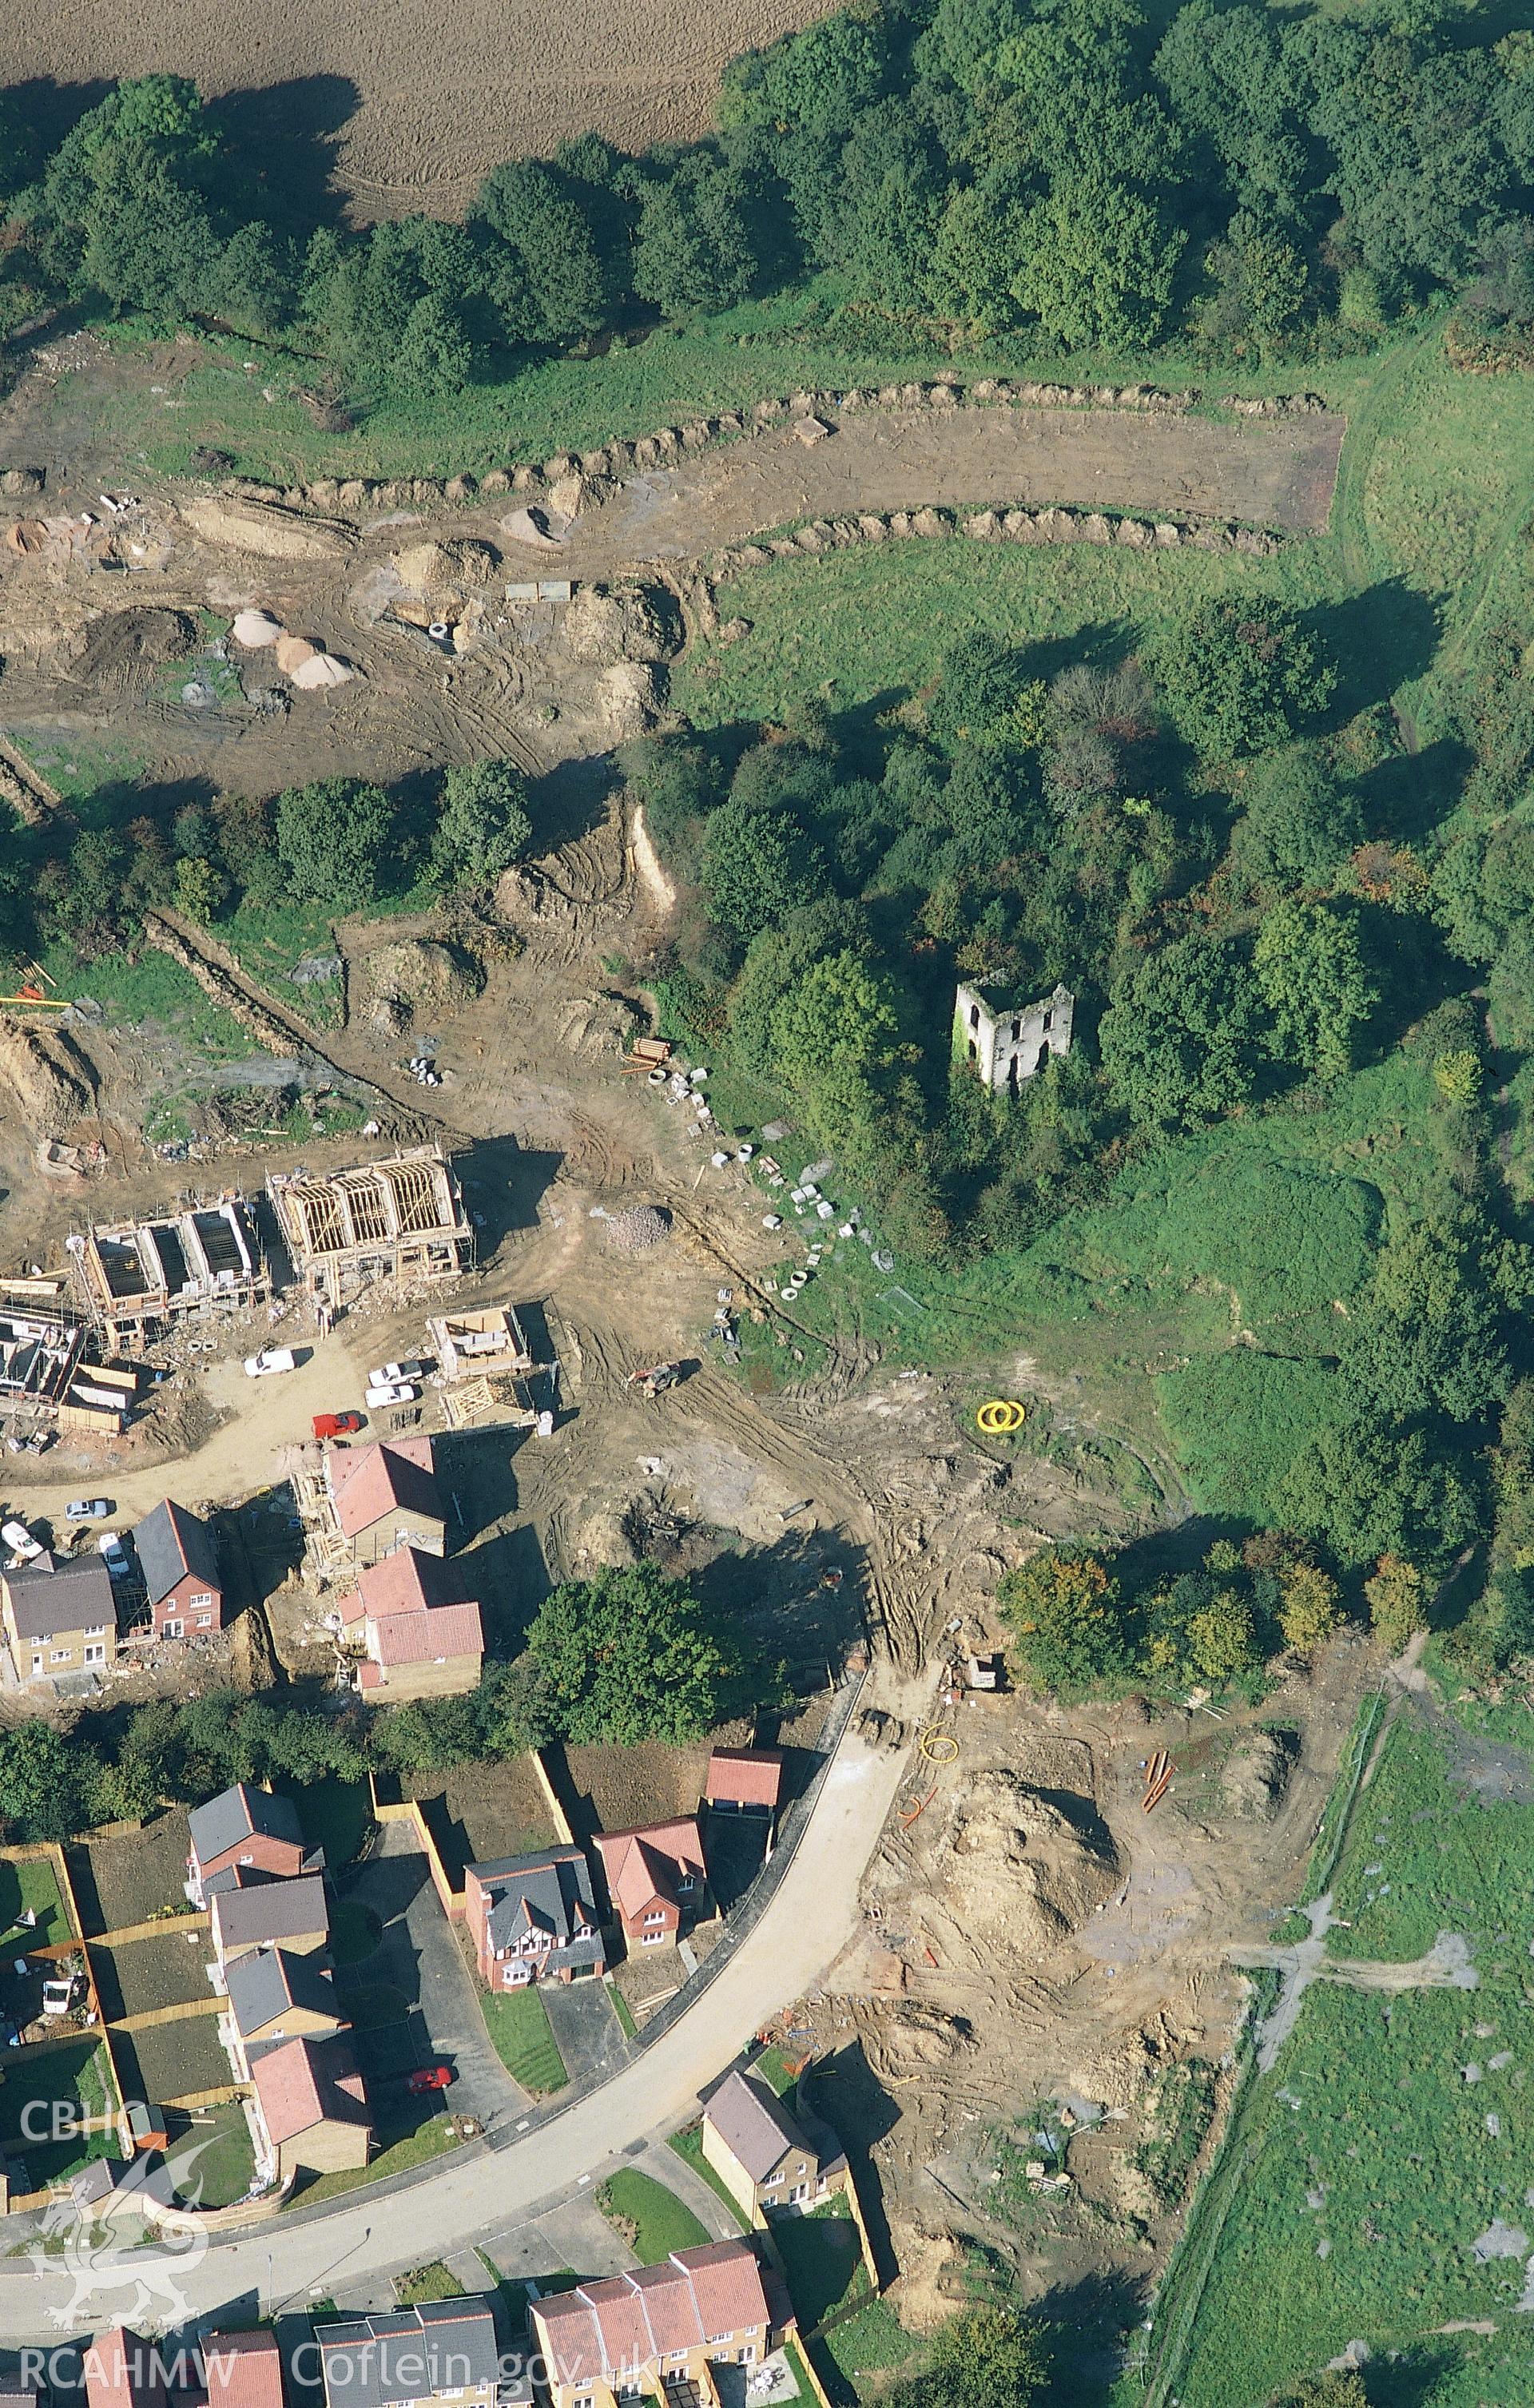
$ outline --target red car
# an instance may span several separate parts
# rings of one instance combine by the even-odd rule
[[[455,2079],[452,2071],[447,2065],[437,2065],[414,2071],[408,2078],[408,2091],[412,2094],[445,2090]]]
[[[354,1410],[335,1413],[323,1413],[315,1415],[312,1422],[313,1434],[316,1439],[327,1439],[358,1432],[366,1426],[366,1416]]]

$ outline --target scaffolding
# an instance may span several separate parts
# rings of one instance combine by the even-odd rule
[[[109,1227],[93,1224],[83,1237],[72,1236],[68,1242],[78,1286],[88,1315],[116,1347],[156,1333],[185,1318],[241,1312],[269,1296],[270,1283],[248,1200],[234,1191],[214,1198],[182,1197],[172,1211],[139,1222]]]
[[[93,1367],[85,1361],[87,1332],[81,1319],[58,1297],[39,1296],[39,1289],[63,1287],[63,1283],[0,1281],[0,1415],[7,1425],[7,1434],[21,1443],[53,1428],[82,1436],[113,1436],[122,1430],[137,1387],[137,1374],[120,1367]]]
[[[267,1193],[299,1285],[309,1295],[338,1308],[377,1280],[405,1284],[453,1279],[472,1262],[472,1230],[451,1162],[438,1145],[426,1145],[373,1164],[316,1177],[301,1169],[269,1176]]]

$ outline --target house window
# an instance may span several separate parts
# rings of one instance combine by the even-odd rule
[[[678,1886],[681,1892],[689,1892],[695,1887],[695,1876],[690,1873],[683,1873],[679,1876]]]
[[[666,1919],[666,1909],[659,1907],[647,1911],[643,1920],[647,1926],[663,1923]]]
[[[211,1608],[213,1601],[211,1593],[203,1592],[192,1595],[188,1600],[190,1608],[194,1611]],[[453,2394],[447,2394],[448,2397],[458,2396]]]
[[[728,2333],[708,2336],[708,2346],[712,2347],[725,2346],[733,2337]]]
[[[645,1946],[664,1943],[667,1936],[665,1930],[646,1930],[641,1935],[641,1944]]]
[[[104,1664],[106,1653],[104,1643],[86,1644],[83,1651],[83,1659],[86,1666]]]
[[[86,1626],[84,1634],[86,1638],[99,1638],[105,1635],[105,1625]]]
[[[755,2344],[747,2344],[739,2351],[739,2362],[742,2366],[753,2364],[757,2355]]]
[[[212,1619],[211,1614],[200,1614],[197,1618],[196,1626],[198,1629],[204,1629],[210,1628],[212,1625]]]
[[[1021,1022],[1020,1018],[1014,1018],[1011,1025],[1011,1039],[1014,1044],[1020,1039],[1021,1030]]]
[[[1042,1021],[1042,1028],[1046,1033],[1052,1028],[1054,1020],[1053,1010],[1045,1010]]]
[[[54,1664],[66,1663],[72,1660],[73,1650],[67,1647],[52,1650],[51,1660]]]
[[[969,1016],[969,1025],[971,1028],[978,1028],[980,1021],[980,1010],[978,1005],[971,1005]]]
[[[178,1619],[167,1619],[163,1626],[163,1633],[165,1637],[178,1639],[184,1637],[185,1633],[184,1621]]]

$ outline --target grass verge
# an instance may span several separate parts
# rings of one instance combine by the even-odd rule
[[[568,2080],[567,2071],[554,2038],[542,1999],[533,1984],[521,1990],[497,1994],[480,1992],[480,2002],[491,2042],[507,2071],[527,2092],[545,2095],[564,2087]]]
[[[596,2201],[603,2214],[621,2231],[643,2265],[660,2264],[676,2250],[705,2245],[711,2236],[693,2212],[664,2185],[637,2169],[625,2168],[613,2174],[599,2189]]]

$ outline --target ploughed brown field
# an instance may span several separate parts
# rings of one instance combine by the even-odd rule
[[[242,127],[279,138],[306,134],[334,145],[335,178],[359,218],[461,213],[487,168],[512,155],[547,154],[564,138],[595,129],[626,149],[689,138],[708,127],[724,63],[825,14],[824,0],[730,0],[701,9],[676,0],[640,0],[638,11],[602,0],[473,0],[451,10],[423,0],[309,0],[302,9],[244,11],[237,20],[190,0],[156,0],[129,11],[113,0],[46,0],[38,9],[7,8],[0,19],[0,82],[91,86],[153,71],[190,75],[208,97],[238,94]]]

